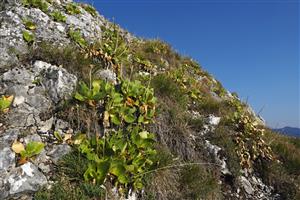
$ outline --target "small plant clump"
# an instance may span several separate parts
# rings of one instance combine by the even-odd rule
[[[153,146],[155,142],[155,136],[144,129],[144,125],[152,122],[155,112],[155,104],[156,100],[152,89],[142,86],[140,82],[136,81],[132,82],[127,80],[122,81],[120,87],[116,87],[113,85],[100,80],[94,80],[89,88],[84,82],[80,83],[79,91],[75,94],[75,98],[81,102],[86,102],[89,106],[96,107],[104,104],[103,126],[107,128],[114,128],[107,132],[100,138],[97,134],[92,138],[87,138],[86,135],[81,134],[75,139],[74,144],[77,144],[79,150],[89,161],[88,167],[84,175],[85,180],[94,181],[102,185],[105,181],[111,180],[113,184],[121,188],[125,188],[125,186],[132,186],[136,189],[143,189],[143,174],[152,168],[156,164],[155,159],[156,151]]]
[[[36,24],[33,22],[29,20],[26,19],[24,20],[23,21],[24,24],[26,29],[29,30],[35,30],[36,28]]]
[[[44,0],[22,0],[22,5],[26,7],[31,7],[38,8],[44,12],[47,12],[48,10],[48,3]]]
[[[77,43],[80,47],[84,48],[88,46],[86,45],[88,45],[86,40],[82,37],[82,34],[80,30],[75,30],[75,31],[71,29],[69,32],[69,35],[72,40]]]
[[[7,96],[3,95],[0,99],[0,112],[4,112],[4,113],[8,112],[10,106],[13,100],[14,96],[10,95],[12,96]]]
[[[12,148],[15,153],[20,154],[20,159],[18,162],[19,164],[23,164],[27,162],[28,160],[41,153],[41,152],[44,148],[45,145],[41,142],[38,142],[32,141],[27,144],[25,148],[24,145],[21,143],[16,141],[12,144]]]
[[[73,15],[77,14],[81,14],[81,9],[80,11],[79,5],[78,7],[76,3],[70,3],[68,4],[67,4],[65,8],[68,14]]]
[[[55,20],[53,21],[60,22],[66,22],[66,18],[67,19],[65,15],[64,16],[61,12],[57,11],[55,11],[50,14],[53,18]]]
[[[97,12],[95,8],[93,6],[86,4],[81,6],[85,9],[83,10],[85,10],[89,13],[94,17],[97,16]]]

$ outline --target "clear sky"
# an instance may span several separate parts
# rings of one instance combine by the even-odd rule
[[[300,127],[300,113],[299,102],[300,98],[299,83],[299,1],[295,0],[166,0],[86,0],[86,2],[93,4],[101,14],[119,24],[130,32],[138,36],[148,38],[159,38],[169,43],[180,53],[190,56],[199,62],[204,68],[218,79],[228,90],[237,92],[243,100],[248,99],[248,103],[263,116],[269,126],[274,127],[282,127],[287,125],[296,127]]]

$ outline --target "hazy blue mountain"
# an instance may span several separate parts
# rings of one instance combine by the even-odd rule
[[[284,128],[277,129],[273,129],[274,131],[290,136],[296,137],[300,137],[300,128],[292,127],[282,127]]]

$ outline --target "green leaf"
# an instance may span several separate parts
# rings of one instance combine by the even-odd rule
[[[81,81],[79,83],[79,92],[84,95],[85,95],[89,92],[89,88],[86,84],[85,82]]]
[[[122,102],[123,100],[123,98],[121,94],[116,92],[116,94],[115,92],[112,96],[114,105],[115,104],[118,104]]]
[[[109,172],[114,175],[118,177],[119,176],[124,175],[126,171],[125,167],[124,167],[122,162],[118,160],[113,160],[111,163]]]
[[[84,174],[84,178],[86,181],[90,180],[90,179],[95,177],[96,175],[96,167],[94,163],[92,164],[93,163],[88,163],[88,167]]]
[[[111,122],[115,124],[116,125],[120,125],[121,123],[120,118],[116,115],[112,114],[110,115],[111,121]]]
[[[138,123],[144,123],[145,120],[143,115],[140,115],[138,119]]]
[[[83,96],[77,92],[76,91],[74,98],[78,100],[84,102],[82,101],[86,101],[85,100],[84,96]]]
[[[28,43],[32,43],[35,39],[34,34],[29,32],[29,31],[24,30],[23,32],[23,36],[24,40]]]
[[[30,6],[30,4],[28,0],[22,0],[22,5],[26,7],[26,6]]]
[[[128,177],[126,174],[121,174],[123,175],[118,176],[118,181],[122,184],[128,184],[130,179]]]
[[[79,30],[73,31],[75,30],[70,30],[69,33],[70,38],[77,43],[82,47],[85,48],[87,46],[87,42],[85,40],[82,36],[81,31]]]
[[[64,141],[63,140],[62,136],[61,135],[58,131],[54,131],[54,133],[53,133],[56,139],[60,142]]]
[[[127,171],[128,171],[132,173],[136,170],[135,169],[134,165],[127,165],[125,166],[126,170]]]
[[[133,123],[135,120],[136,119],[134,115],[133,114],[129,114],[124,116],[123,115],[123,120],[124,118],[125,122],[129,123]]]
[[[102,184],[105,178],[109,172],[110,167],[110,163],[109,160],[104,160],[98,163],[97,164],[97,177],[95,177],[98,183]]]

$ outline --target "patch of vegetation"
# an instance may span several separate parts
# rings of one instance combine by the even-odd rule
[[[248,113],[243,105],[240,101],[236,99],[232,99],[231,103],[236,110],[235,112],[229,114],[228,119],[229,124],[232,124],[232,128],[236,131],[235,140],[236,146],[237,144],[236,152],[240,159],[240,165],[244,168],[252,168],[254,162],[259,158],[273,160],[273,153],[269,145],[265,143],[263,139],[264,131],[266,130],[257,123],[255,117]]]
[[[67,20],[66,16],[61,13],[62,12],[57,11],[53,11],[50,15],[53,17],[54,21],[59,22],[66,22],[66,18]]]
[[[13,100],[14,96],[8,96],[2,95],[0,99],[0,113],[2,112],[6,113],[4,112],[8,112],[10,106]]]
[[[38,8],[44,12],[46,13],[48,11],[48,7],[49,7],[47,2],[44,0],[22,0],[22,5],[26,7],[31,7]]]
[[[193,106],[195,109],[201,113],[206,114],[214,114],[219,116],[221,113],[224,105],[223,102],[219,102],[214,99],[210,96],[206,96],[197,101],[195,101],[195,104]]]
[[[200,132],[203,128],[204,124],[204,119],[201,117],[196,117],[192,116],[194,117],[189,117],[186,119],[189,127],[194,131]]]
[[[84,39],[80,30],[74,30],[70,29],[68,33],[71,39],[75,42],[81,47],[83,48],[87,47],[88,44],[86,40]]]
[[[172,68],[170,67],[175,67],[180,66],[180,62],[181,58],[178,53],[175,52],[171,47],[171,46],[159,40],[135,40],[137,41],[133,41],[130,45],[130,49],[133,55],[134,61],[133,59],[133,63],[137,68],[139,71],[141,67],[142,70],[153,72],[155,70],[169,70]]]
[[[71,3],[67,4],[65,8],[67,13],[71,15],[80,14],[81,14],[81,11],[79,6],[75,3]]]
[[[163,74],[160,74],[156,76],[151,80],[151,86],[154,88],[156,95],[157,96],[170,99],[172,102],[177,104],[184,109],[185,108],[187,107],[188,99],[187,95],[185,93],[178,85],[173,79]]]
[[[36,142],[32,141],[33,142],[30,142],[26,145],[25,150],[21,151],[20,154],[21,158],[21,162],[26,161],[34,156],[35,156],[41,153],[41,152],[44,148],[45,145],[44,144],[40,142]]]
[[[255,169],[262,177],[265,182],[270,185],[274,186],[275,192],[281,195],[281,199],[299,199],[300,197],[299,187],[300,183],[300,145],[299,147],[300,139],[298,138],[293,138],[275,133],[270,130],[266,130],[264,138],[271,147],[274,153],[275,157],[278,161],[270,161],[262,160],[255,165]]]
[[[232,173],[234,179],[238,177],[240,174],[240,170],[242,169],[240,163],[240,159],[237,154],[236,151],[237,146],[234,140],[235,138],[235,132],[229,127],[225,125],[221,122],[216,129],[213,134],[209,135],[209,141],[210,141],[214,144],[222,148],[225,151],[222,151],[224,155],[227,159],[226,162],[230,172]],[[234,180],[229,184],[235,184],[235,180]]]
[[[154,138],[154,134],[150,133],[143,128],[144,125],[152,122],[155,112],[155,100],[153,89],[143,86],[137,81],[131,82],[127,80],[122,81],[120,87],[116,87],[110,83],[99,80],[94,80],[88,85],[82,82],[80,84],[79,89],[75,96],[76,99],[89,105],[96,108],[101,107],[104,102],[103,125],[105,128],[114,127],[114,129],[106,133],[101,138],[97,134],[89,138],[82,134],[78,136],[74,143],[78,146],[78,150],[89,160],[87,169],[84,174],[84,179],[101,184],[108,180],[122,190],[129,189],[128,186],[137,189],[143,189],[143,174],[152,168],[156,163],[155,159],[156,152],[153,146],[155,142]]]
[[[214,176],[212,172],[205,168],[199,165],[191,165],[193,166],[188,166],[183,169],[181,173],[180,180],[184,200],[185,199],[216,199],[218,198],[220,194],[218,194],[220,191],[218,183],[218,177]]]
[[[86,4],[82,5],[82,6],[84,9],[85,10],[89,13],[94,17],[97,16],[97,12],[95,8],[93,6]]]
[[[64,156],[64,157],[58,161],[58,170],[55,177],[56,183],[49,189],[43,188],[36,193],[34,197],[35,200],[52,200],[87,199],[105,199],[106,193],[105,188],[101,185],[90,183],[85,182],[82,178],[84,173],[88,166],[88,160],[77,151],[74,151]]]
[[[12,149],[15,153],[20,154],[20,158],[18,162],[18,164],[22,164],[26,163],[29,159],[31,159],[35,156],[41,153],[41,152],[44,148],[45,145],[41,142],[32,141],[27,144],[26,147],[21,143],[17,141],[15,141],[12,145]]]

